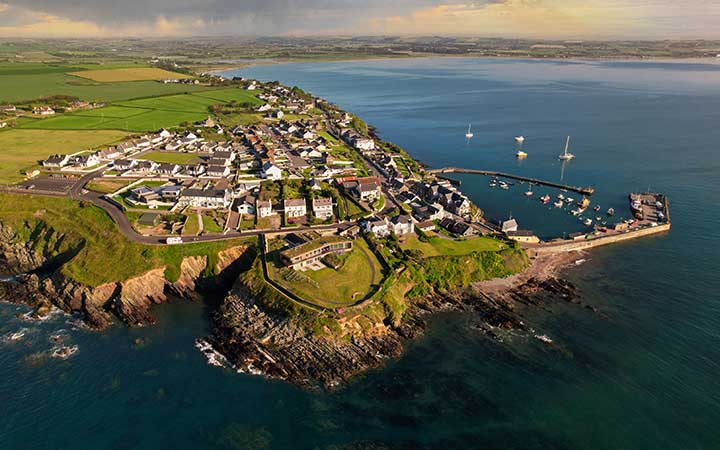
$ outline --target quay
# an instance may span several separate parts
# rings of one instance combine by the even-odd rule
[[[447,167],[443,168],[427,170],[428,173],[436,175],[457,173],[460,174],[473,174],[498,177],[528,182],[533,184],[546,186],[574,192],[576,192],[588,196],[594,195],[595,189],[591,187],[581,187],[562,184],[529,177],[520,176],[501,172],[484,170],[459,168],[455,167]]]

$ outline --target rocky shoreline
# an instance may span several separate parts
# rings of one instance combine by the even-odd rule
[[[504,291],[484,292],[480,283],[471,289],[460,292],[448,292],[418,299],[413,299],[399,324],[383,323],[375,324],[373,331],[362,336],[348,336],[341,338],[318,336],[300,327],[286,316],[261,310],[247,288],[238,282],[225,299],[215,315],[213,336],[207,340],[214,351],[222,355],[224,361],[237,371],[281,379],[303,387],[332,389],[345,384],[356,374],[382,366],[388,359],[398,357],[408,341],[419,337],[425,332],[429,315],[441,311],[464,311],[478,315],[483,331],[493,335],[497,329],[527,330],[518,306],[523,305],[540,305],[546,302],[557,301],[576,302],[576,289],[572,284],[555,276],[554,271],[541,278],[520,278],[515,285]]]

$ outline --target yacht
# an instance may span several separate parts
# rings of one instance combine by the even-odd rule
[[[564,200],[565,198],[565,196],[561,193],[557,195],[557,198],[560,200]]]
[[[583,224],[587,226],[591,226],[592,224],[592,219],[588,218],[586,218],[585,220],[584,218]]]
[[[516,157],[519,159],[523,159],[527,157],[528,155],[527,153],[521,150],[518,150],[516,154]]]
[[[615,212],[614,207],[613,209],[612,207],[607,210],[607,215],[609,216],[613,216]]]
[[[569,144],[570,140],[570,136],[568,136],[566,142],[565,148],[563,153],[558,156],[559,159],[562,160],[566,161],[570,160],[574,158],[573,154],[568,152]]]
[[[471,131],[471,124],[469,124],[467,133],[465,135],[466,138],[469,139],[473,138],[474,134]]]
[[[596,212],[600,211],[601,207],[599,204],[594,207],[594,211]]]
[[[524,136],[516,136],[515,139],[517,143],[521,144],[523,143],[525,139]]]
[[[499,186],[503,189],[509,189],[509,184],[504,181],[499,181]]]
[[[553,203],[553,205],[557,208],[562,208],[564,204],[562,200],[559,200]]]
[[[550,196],[546,194],[546,195],[540,198],[541,202],[544,204],[548,204],[550,202],[551,198]]]
[[[530,186],[527,191],[525,193],[526,196],[530,197],[534,195],[533,191],[532,190]]]

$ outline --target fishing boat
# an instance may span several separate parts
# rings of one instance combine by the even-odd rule
[[[587,226],[591,226],[592,224],[592,219],[588,218],[586,218],[585,220],[584,218],[583,224]]]
[[[474,136],[474,135],[471,131],[471,124],[469,124],[467,133],[465,135],[466,138],[469,139],[473,138]]]
[[[590,204],[590,200],[585,197],[583,197],[578,203],[582,209],[587,209]]]
[[[493,188],[497,186],[497,181],[493,180],[491,180],[489,184],[490,185],[488,186]]]
[[[607,215],[609,216],[613,216],[615,212],[614,207],[613,209],[612,207],[607,210]]]
[[[528,189],[525,193],[526,196],[530,197],[534,195],[533,191],[532,190],[532,185],[529,185]]]
[[[579,216],[581,215],[583,211],[579,208],[578,208],[571,210],[571,214],[574,216]]]
[[[564,204],[562,200],[559,200],[553,203],[553,205],[557,208],[562,208]]]
[[[565,196],[561,193],[557,195],[557,198],[561,200],[564,200],[565,198]]]
[[[597,212],[601,210],[601,206],[599,204],[594,207],[594,211]]]
[[[570,204],[574,202],[574,199],[570,197],[566,197],[564,201],[569,204]]]
[[[516,154],[516,157],[519,159],[523,159],[527,157],[528,155],[527,153],[521,150],[518,150]]]
[[[499,181],[498,183],[501,188],[506,190],[509,189],[509,186],[507,182],[503,181]]]
[[[522,144],[523,143],[525,139],[524,136],[520,135],[522,136],[517,136],[515,137],[515,141],[520,144]]]
[[[561,160],[566,161],[570,160],[574,158],[573,154],[568,152],[569,144],[570,140],[570,136],[568,136],[566,142],[565,149],[564,147],[564,152],[557,157]]]
[[[551,198],[550,196],[546,194],[546,195],[540,198],[541,202],[544,204],[548,204],[550,202]]]

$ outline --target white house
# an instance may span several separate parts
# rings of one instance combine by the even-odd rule
[[[407,215],[398,215],[390,218],[390,223],[392,227],[395,234],[399,236],[409,234],[414,232],[414,223],[411,217]]]
[[[233,204],[233,208],[240,214],[255,214],[256,210],[256,198],[251,195],[247,195],[243,197],[236,199]]]
[[[514,219],[510,219],[508,220],[503,222],[502,225],[502,232],[506,233],[510,232],[514,232],[518,230],[518,224],[516,220]]]
[[[52,155],[43,161],[43,166],[53,168],[60,168],[65,166],[69,164],[71,157],[68,155]]]
[[[228,166],[220,165],[209,165],[206,174],[210,177],[227,177],[230,173],[230,169]]]
[[[331,198],[314,198],[312,201],[313,212],[314,216],[320,219],[325,219],[329,218],[333,216],[333,204]]]
[[[210,189],[206,190],[198,189],[187,189],[181,193],[178,203],[182,206],[189,206],[203,208],[226,208],[230,206],[232,200],[231,195],[231,191],[227,190]]]
[[[305,216],[307,213],[306,203],[305,199],[285,199],[284,202],[284,210],[286,217],[291,218],[295,218]]]
[[[272,204],[270,200],[257,200],[256,205],[256,211],[258,218],[263,218],[268,217],[273,215]]]
[[[376,217],[372,217],[369,219],[365,220],[362,224],[364,230],[369,233],[372,233],[379,237],[384,237],[390,235],[391,230],[387,219],[381,219]]]
[[[278,180],[282,179],[282,170],[274,164],[270,162],[266,162],[262,168],[262,174],[263,178],[271,180]]]
[[[353,143],[354,147],[359,150],[367,150],[365,151],[374,150],[375,148],[375,141],[369,138],[358,138],[353,141]]]

